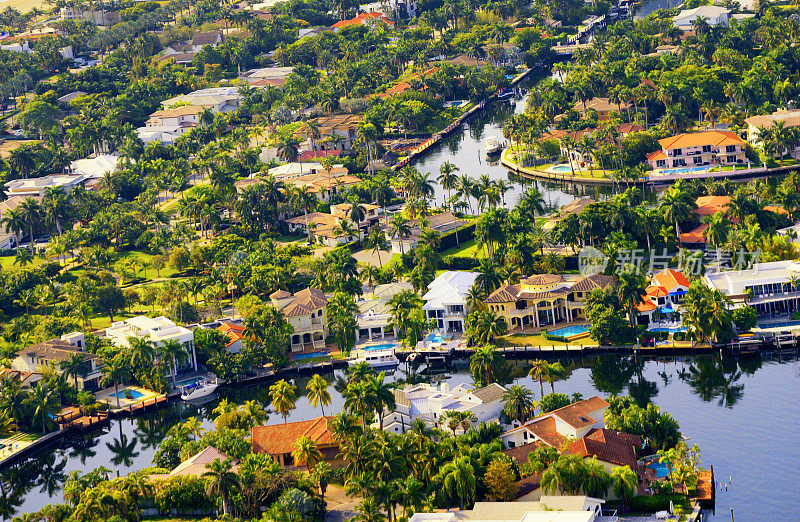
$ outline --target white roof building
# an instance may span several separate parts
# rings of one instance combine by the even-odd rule
[[[295,177],[316,173],[317,171],[324,170],[322,165],[318,163],[301,163],[295,162],[293,163],[287,163],[268,170],[268,174],[280,179],[285,180]]]
[[[428,290],[422,297],[425,302],[422,308],[426,311],[427,318],[437,320],[439,329],[449,332],[463,332],[465,328],[465,320],[469,312],[465,298],[469,290],[474,284],[479,274],[474,272],[448,271],[441,274],[428,285]]]
[[[87,181],[94,178],[84,174],[51,174],[40,178],[20,179],[10,181],[5,183],[6,191],[8,197],[17,196],[23,197],[32,196],[43,197],[48,188],[61,188],[63,192],[68,193],[74,188],[83,184]]]
[[[162,108],[168,109],[180,104],[196,105],[211,109],[212,113],[223,112],[228,112],[233,110],[239,106],[242,97],[239,93],[237,87],[215,87],[194,91],[187,94],[181,95],[162,101]]]
[[[443,513],[417,513],[410,518],[409,522],[449,522],[470,521],[475,522],[488,521],[533,522],[613,522],[617,520],[617,516],[602,516],[602,506],[605,501],[600,499],[584,496],[543,496],[537,501],[499,502],[476,502],[472,510],[451,511]]]
[[[447,411],[470,411],[477,417],[475,423],[498,421],[502,408],[501,398],[506,389],[497,383],[473,391],[463,383],[451,389],[447,383],[443,383],[438,387],[427,384],[410,385],[402,389],[393,389],[396,405],[395,411],[385,414],[383,429],[392,433],[403,433],[409,428],[414,419],[421,418],[431,427],[440,427],[449,431],[446,421],[441,420]],[[455,433],[463,433],[463,429],[458,427]]]
[[[115,321],[105,331],[105,337],[118,347],[130,347],[129,338],[149,339],[156,347],[162,346],[166,341],[175,340],[182,344],[189,355],[188,362],[178,366],[177,371],[197,370],[197,363],[194,342],[194,335],[192,331],[175,323],[166,317],[161,316],[154,318],[143,316],[137,316],[121,321]],[[169,378],[173,372],[171,367],[165,372]]]
[[[119,160],[119,156],[104,154],[100,154],[93,158],[86,158],[74,161],[70,165],[70,169],[73,174],[78,174],[87,176],[94,179],[101,178],[108,172],[112,172],[116,170]]]
[[[800,261],[788,260],[764,263],[755,263],[752,268],[743,270],[732,270],[706,274],[703,278],[708,286],[718,289],[728,296],[733,302],[735,307],[749,305],[756,309],[757,313],[762,316],[781,316],[790,314],[797,311],[797,300],[798,294],[792,282],[800,283]]]
[[[719,6],[708,5],[681,11],[673,19],[674,26],[682,30],[687,31],[694,29],[692,23],[699,18],[705,18],[708,26],[722,26],[727,27],[730,14],[730,10]]]

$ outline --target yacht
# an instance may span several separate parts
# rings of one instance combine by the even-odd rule
[[[514,90],[511,88],[505,88],[497,94],[497,99],[503,100],[511,98],[514,94]]]
[[[207,396],[213,393],[218,388],[219,384],[218,379],[199,382],[182,387],[181,392],[181,400],[188,401],[199,399]]]
[[[362,362],[366,362],[370,367],[374,368],[397,367],[399,364],[399,359],[394,354],[392,350],[386,350],[382,351],[365,351],[363,356],[362,356],[350,361],[350,366]]]
[[[497,137],[491,136],[486,139],[484,144],[484,148],[487,154],[494,154],[500,152],[503,147],[502,143]]]

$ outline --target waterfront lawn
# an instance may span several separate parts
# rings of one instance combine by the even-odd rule
[[[442,257],[450,256],[455,257],[464,257],[480,259],[486,257],[486,253],[485,250],[479,247],[475,239],[470,239],[469,241],[465,241],[458,245],[442,252]]]
[[[541,334],[526,334],[513,334],[502,337],[498,339],[498,346],[505,346],[564,346],[568,344],[572,346],[579,345],[583,346],[590,345],[597,345],[597,342],[590,337],[581,338],[567,343],[545,339]]]
[[[31,263],[23,267],[18,264],[13,264],[16,258],[15,254],[0,257],[0,266],[3,272],[16,271],[26,268],[34,268],[41,265],[46,262],[45,258],[39,255],[34,255],[33,260]]]

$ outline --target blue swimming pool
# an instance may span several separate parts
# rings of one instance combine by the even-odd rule
[[[701,172],[706,171],[712,167],[709,166],[700,166],[696,167],[686,167],[678,168],[666,169],[659,171],[663,174],[685,173],[694,172]]]
[[[674,328],[662,327],[656,327],[654,328],[650,328],[649,331],[654,332],[671,332],[669,333],[685,332],[687,328],[679,327]]]
[[[589,328],[585,325],[573,325],[564,327],[552,330],[548,330],[548,334],[564,337],[569,337],[575,335],[582,334],[588,332]]]
[[[657,462],[653,462],[648,465],[649,469],[650,467],[654,472],[654,477],[661,478],[669,476],[669,469],[666,463]]]
[[[318,351],[293,355],[295,361],[299,361],[308,359],[312,358],[325,356],[329,354],[328,350],[324,350],[322,351]]]
[[[430,334],[429,334],[425,337],[424,342],[429,343],[441,343],[445,341],[444,337],[440,334],[432,333]]]
[[[572,172],[572,168],[568,165],[556,165],[547,170],[554,172],[559,173],[566,172]]]
[[[111,398],[117,399],[118,398],[124,400],[136,400],[145,396],[142,393],[136,390],[132,389],[128,389],[121,391],[117,394],[112,394]]]
[[[397,347],[397,343],[381,343],[383,344],[371,345],[360,349],[367,351],[376,351],[389,350],[393,349]]]
[[[772,328],[787,327],[791,327],[800,326],[800,321],[796,320],[791,321],[772,322],[758,325],[761,328]]]

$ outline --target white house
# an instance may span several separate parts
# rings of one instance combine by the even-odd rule
[[[457,522],[464,521],[479,522],[483,521],[528,522],[593,522],[602,520],[604,522],[616,522],[616,515],[608,516],[603,516],[602,508],[604,500],[586,496],[545,496],[536,501],[498,502],[476,502],[471,510],[456,510],[444,512],[428,513],[415,513],[408,522]]]
[[[143,127],[137,129],[137,133],[139,137],[143,142],[148,143],[152,141],[159,141],[164,144],[173,144],[176,139],[185,133],[199,125],[201,114],[206,108],[198,105],[184,105],[173,108],[160,110],[152,114]]]
[[[198,369],[193,332],[185,327],[179,326],[168,318],[161,316],[154,318],[143,316],[137,316],[121,321],[116,321],[104,331],[106,338],[115,345],[121,347],[129,347],[129,338],[147,339],[157,347],[162,346],[166,341],[174,340],[180,343],[186,351],[188,359],[177,367],[177,374],[185,371]],[[173,369],[170,364],[166,371],[166,377],[173,377]]]
[[[699,18],[704,18],[709,26],[720,26],[727,27],[730,14],[730,10],[723,7],[712,5],[705,5],[692,9],[680,11],[673,19],[674,26],[684,31],[690,31],[694,29],[693,22]]]
[[[79,390],[97,390],[102,376],[103,363],[101,358],[94,354],[85,352],[85,338],[83,332],[74,332],[64,335],[57,339],[53,339],[29,346],[19,351],[16,357],[12,362],[11,367],[14,371],[40,373],[43,368],[50,366],[58,373],[63,373],[60,364],[67,361],[75,354],[80,354],[86,366],[87,374],[77,376],[77,385]]]
[[[799,296],[793,284],[793,280],[800,284],[800,261],[787,260],[764,263],[755,263],[751,269],[724,271],[706,274],[703,279],[709,287],[718,289],[730,298],[736,306],[749,305],[756,309],[758,315],[769,316],[789,314],[797,310],[797,305]]]
[[[448,429],[443,419],[448,411],[467,411],[473,413],[476,419],[474,423],[498,421],[502,410],[502,395],[507,389],[496,383],[473,391],[463,383],[451,389],[447,383],[442,383],[439,388],[425,383],[392,390],[395,396],[396,407],[393,412],[385,412],[383,423],[383,430],[393,433],[405,433],[415,419],[421,418],[431,427],[441,427]],[[462,429],[458,428],[455,433],[463,433]],[[374,427],[379,427],[377,422]]]
[[[511,448],[535,442],[541,442],[557,449],[569,440],[579,439],[587,435],[591,430],[604,428],[604,420],[603,416],[608,404],[605,400],[597,396],[568,405],[530,420],[521,426],[516,427],[501,434],[500,438],[504,448]]]
[[[200,106],[208,109],[215,114],[221,112],[229,112],[234,110],[239,107],[242,97],[239,93],[237,87],[216,87],[210,88],[202,89],[178,96],[162,101],[162,108],[169,109],[181,105],[191,105]]]
[[[360,4],[359,9],[365,12],[377,12],[381,13],[386,17],[393,20],[406,19],[410,19],[415,17],[417,13],[417,0],[385,0],[378,2],[374,2],[367,4]]]
[[[356,303],[359,311],[356,317],[357,325],[356,338],[357,342],[379,339],[396,336],[395,330],[389,327],[391,316],[388,306],[388,301],[395,295],[401,292],[413,290],[413,286],[406,282],[377,285],[370,293],[365,294]]]
[[[465,320],[469,313],[465,298],[469,290],[474,284],[479,274],[475,272],[446,271],[435,278],[428,286],[428,290],[422,297],[425,303],[422,307],[428,319],[436,319],[439,329],[449,332],[463,332],[465,328]]]
[[[638,312],[639,324],[646,324],[651,322],[653,314],[657,312],[661,315],[670,316],[680,312],[684,297],[688,290],[690,284],[687,278],[680,272],[670,269],[666,269],[654,275],[650,285],[646,288],[646,292],[641,303],[636,307]]]
[[[281,312],[294,330],[291,340],[291,351],[297,353],[302,352],[306,349],[323,349],[325,345],[325,339],[328,335],[327,308],[327,297],[320,289],[307,288],[294,294],[281,290],[274,292],[269,296],[274,307]]]
[[[96,179],[101,178],[108,172],[112,172],[116,170],[119,160],[118,156],[106,154],[100,154],[94,157],[81,159],[71,162],[70,166],[70,170],[73,174],[84,175],[90,178]]]

